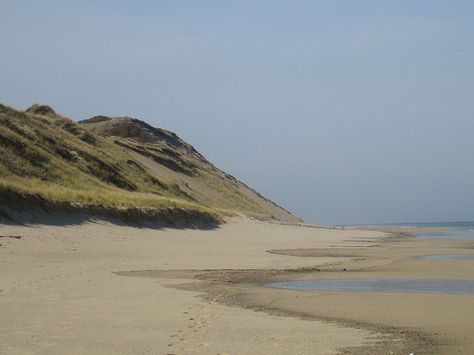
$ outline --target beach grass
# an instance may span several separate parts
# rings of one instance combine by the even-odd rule
[[[263,219],[271,218],[271,214],[264,210],[257,202],[241,191],[244,185],[217,169],[199,155],[158,142],[151,144],[141,144],[131,139],[106,136],[95,132],[65,117],[58,115],[49,107],[37,105],[23,112],[0,104],[0,194],[16,193],[20,196],[36,196],[48,201],[74,205],[131,208],[156,209],[178,208],[191,211],[212,214],[217,217],[241,214]],[[144,165],[137,155],[159,164],[176,175],[158,174]],[[193,181],[205,188],[206,192],[202,192],[197,189],[187,189],[183,181]]]

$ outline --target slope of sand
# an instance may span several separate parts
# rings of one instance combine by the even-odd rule
[[[139,228],[115,225],[102,222],[62,226],[47,225],[25,226],[0,225],[0,354],[129,354],[228,353],[232,354],[305,353],[331,354],[338,353],[337,349],[354,347],[374,342],[374,334],[368,330],[351,328],[321,321],[279,316],[238,307],[231,307],[199,297],[200,292],[181,290],[167,286],[190,281],[173,278],[149,278],[120,276],[115,272],[135,270],[278,269],[311,267],[344,260],[340,257],[300,257],[267,253],[269,249],[353,247],[370,246],[385,234],[375,231],[348,231],[281,225],[241,219],[235,219],[216,230],[207,231]]]

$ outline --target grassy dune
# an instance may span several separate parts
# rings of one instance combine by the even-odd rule
[[[133,208],[151,211],[177,209],[205,215],[220,220],[223,215],[242,214],[263,218],[272,218],[272,213],[264,206],[270,202],[240,182],[216,168],[189,145],[171,132],[150,127],[139,131],[152,134],[145,143],[138,137],[131,138],[124,134],[99,130],[93,124],[80,124],[57,114],[48,106],[34,105],[26,111],[20,111],[0,104],[0,196],[10,196],[9,203],[15,203],[15,195],[19,199],[27,199],[33,196],[52,203],[74,206],[95,206],[125,209]],[[124,125],[135,121],[110,120],[120,129],[131,130]]]

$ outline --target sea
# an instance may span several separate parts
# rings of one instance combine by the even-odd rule
[[[440,239],[463,240],[474,240],[474,221],[462,221],[458,222],[440,222],[418,223],[391,223],[363,225],[359,225],[356,227],[364,227],[403,228],[439,228],[439,230],[415,232],[416,237],[428,239]]]

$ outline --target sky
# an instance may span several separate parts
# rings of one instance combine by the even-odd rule
[[[23,110],[35,102],[49,104],[60,114],[78,120],[97,115],[128,115],[173,131],[192,144],[217,166],[245,182],[310,223],[329,224],[356,224],[474,220],[474,1],[425,0],[293,1],[179,1],[137,0],[53,1],[1,0],[0,5],[0,102]]]

